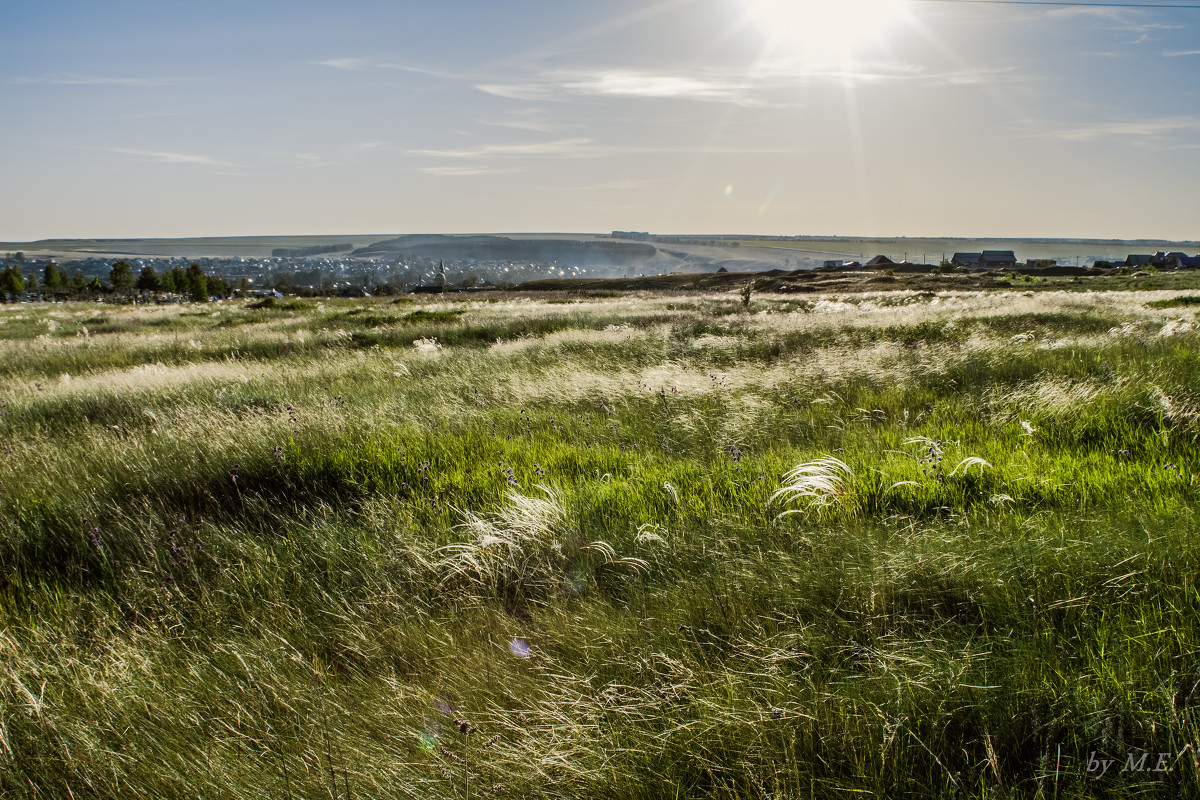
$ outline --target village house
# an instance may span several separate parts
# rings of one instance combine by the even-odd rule
[[[1012,268],[1017,265],[1017,259],[1013,251],[984,250],[981,254],[978,265],[980,268],[987,269]]]

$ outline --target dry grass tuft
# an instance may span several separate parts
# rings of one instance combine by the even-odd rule
[[[773,503],[780,500],[784,503],[803,502],[803,507],[782,512],[777,518],[796,513],[805,513],[815,510],[819,515],[845,497],[848,483],[855,477],[852,469],[841,460],[828,455],[819,459],[798,465],[783,476],[784,483],[770,498]]]

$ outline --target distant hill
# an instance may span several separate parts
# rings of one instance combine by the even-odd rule
[[[491,260],[536,262],[601,266],[643,265],[655,262],[659,251],[652,244],[606,240],[537,239],[533,238],[514,239],[496,235],[407,235],[374,243],[353,251],[351,256],[397,258],[410,255],[451,260]]]
[[[353,249],[353,244],[347,242],[324,245],[317,245],[294,248],[273,248],[272,257],[309,257],[319,255],[337,253]]]

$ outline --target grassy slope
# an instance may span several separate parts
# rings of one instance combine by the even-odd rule
[[[0,525],[0,787],[11,796],[840,796],[847,791],[885,795],[1092,796],[1096,791],[1167,796],[1199,791],[1197,467],[1200,379],[1193,308],[1159,293],[1006,295],[757,296],[749,310],[723,296],[406,304],[337,302],[258,310],[232,305],[200,309],[13,308],[0,312],[4,459]],[[843,460],[854,473],[811,504],[772,498],[789,468],[827,455]],[[1171,752],[1170,773],[1118,773],[1127,754]],[[1099,783],[1086,775],[1092,751],[1120,761]]]

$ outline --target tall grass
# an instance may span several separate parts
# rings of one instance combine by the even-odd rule
[[[332,303],[283,310],[223,308],[218,319],[170,312],[70,310],[110,320],[83,338],[64,321],[43,340],[29,339],[31,318],[0,325],[8,382],[0,394],[0,787],[6,796],[101,797],[833,796],[1170,797],[1199,793],[1197,527],[1200,366],[1188,308],[1155,308],[1159,295],[882,295],[798,300],[757,294],[751,314],[732,296],[605,297],[577,303],[433,303],[417,318],[386,303]],[[1170,754],[1168,772],[1120,770],[1143,752]],[[162,326],[177,326],[200,346],[153,338]],[[1087,769],[1093,756],[1119,760],[1102,778]]]

